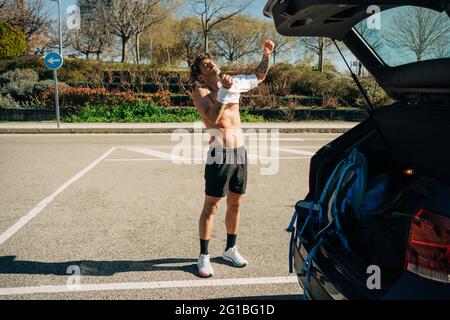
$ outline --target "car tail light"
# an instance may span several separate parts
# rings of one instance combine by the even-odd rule
[[[411,272],[423,277],[445,283],[450,283],[450,218],[430,212],[426,210],[419,210],[414,216],[411,225],[406,262],[406,269]]]

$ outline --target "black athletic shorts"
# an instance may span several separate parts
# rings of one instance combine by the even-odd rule
[[[211,147],[208,152],[207,161],[205,168],[205,194],[214,197],[225,197],[228,191],[239,194],[245,194],[247,183],[247,152],[244,146],[234,149],[224,149],[216,147]]]

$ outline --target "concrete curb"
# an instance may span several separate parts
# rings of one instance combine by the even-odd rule
[[[175,129],[173,128],[59,128],[61,129],[53,128],[0,128],[0,134],[156,134],[173,133]],[[266,128],[269,129],[278,129],[280,133],[345,133],[352,128]],[[190,133],[194,132],[194,128],[182,128]],[[254,128],[257,129],[265,129],[263,128]]]

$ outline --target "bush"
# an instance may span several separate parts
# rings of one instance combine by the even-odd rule
[[[9,94],[3,95],[0,94],[0,109],[18,109],[21,107],[20,103],[19,103],[12,98]]]
[[[66,88],[61,88],[60,95],[59,93],[61,107],[83,106],[87,103],[94,105],[107,105],[114,106],[123,103],[128,103],[137,102],[139,99],[139,97],[130,92],[110,92],[103,88],[96,89],[86,88],[76,88],[68,87]],[[54,94],[53,88],[48,93],[51,98]]]
[[[364,88],[367,92],[369,98],[374,106],[377,107],[388,105],[393,103],[395,101],[390,97],[388,96],[386,92],[382,89],[373,77],[366,77],[361,79],[361,83]],[[359,96],[356,101],[357,105],[365,107],[366,103],[363,97]]]
[[[0,93],[4,95],[10,94],[15,100],[24,101],[31,97],[33,93],[33,89],[35,85],[39,79],[37,74],[35,71],[28,69],[21,70],[17,68],[16,70],[7,72],[1,75],[0,76],[0,83],[2,84],[2,88],[0,89]]]
[[[135,103],[139,101],[143,101],[148,103],[153,102],[160,106],[165,107],[171,106],[171,97],[172,97],[168,91],[162,91],[155,94],[140,94],[129,91],[120,92],[116,90],[110,91],[104,88],[75,88],[64,85],[60,87],[59,95],[61,107],[81,107],[87,104],[94,105],[104,105],[115,106],[124,103]],[[49,90],[45,91],[38,95],[39,105],[51,105],[54,97],[54,90],[52,85]]]
[[[147,65],[137,65],[125,63],[111,62],[105,62],[94,60],[90,60],[69,58],[65,58],[63,67],[58,70],[58,76],[61,81],[73,86],[82,84],[91,87],[102,87],[109,83],[118,83],[124,85],[124,89],[132,89],[138,91],[140,86],[144,83],[153,82],[155,74],[156,75],[173,84],[178,83],[180,78],[185,79],[189,78],[188,69],[174,71],[157,68]],[[33,69],[38,73],[40,80],[49,79],[53,79],[53,73],[44,67],[43,57],[37,56],[22,56],[14,59],[0,60],[0,73],[13,70],[18,68],[25,69]]]
[[[38,95],[49,92],[53,87],[54,89],[54,80],[44,80],[36,83],[33,88],[33,93],[34,95]],[[67,84],[66,84],[62,82],[58,82],[58,87],[62,89],[68,87]]]
[[[3,102],[2,107],[13,108],[13,107],[22,108],[45,107],[46,105],[53,104],[53,102],[49,103],[49,93],[52,92],[54,84],[53,80],[47,80],[39,81],[37,73],[35,71],[28,69],[17,69],[13,71],[6,72],[0,75],[0,94],[3,98]],[[68,86],[64,83],[59,83],[60,88],[64,88]],[[41,99],[44,95],[45,99]]]
[[[4,21],[0,20],[0,59],[11,59],[17,57],[21,55],[25,52],[26,48],[26,37],[24,33],[19,29],[11,26]]]
[[[153,102],[138,101],[131,103],[121,103],[113,106],[105,105],[97,105],[87,104],[83,107],[78,109],[76,113],[64,119],[67,122],[148,122],[152,123],[161,122],[192,122],[201,120],[199,113],[193,108],[175,109],[162,107]],[[263,116],[254,116],[245,111],[241,115],[241,121],[246,122],[264,121]]]

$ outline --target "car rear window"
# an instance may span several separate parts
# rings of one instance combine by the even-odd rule
[[[384,62],[390,66],[397,66],[414,62],[444,58],[450,58],[450,17],[444,12],[439,12],[431,9],[413,6],[402,6],[383,11],[373,15],[357,24],[355,28]]]

